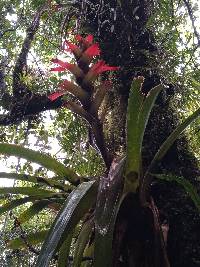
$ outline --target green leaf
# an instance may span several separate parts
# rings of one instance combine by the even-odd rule
[[[51,170],[57,174],[62,177],[66,177],[71,183],[79,181],[79,176],[75,174],[75,172],[71,169],[64,166],[64,165],[53,158],[45,154],[17,145],[12,144],[0,143],[0,153],[4,154],[4,155],[20,157],[26,159],[26,160],[34,162],[50,170]]]
[[[0,194],[9,194],[7,193],[15,194],[19,194],[33,196],[40,196],[47,197],[59,195],[59,193],[54,192],[42,189],[31,187],[1,187],[0,190]]]
[[[0,172],[0,178],[14,179],[17,180],[26,181],[34,183],[40,183],[44,185],[58,189],[65,191],[67,191],[72,188],[73,188],[72,185],[64,185],[56,180],[50,178],[50,179],[45,178],[41,177],[33,176],[25,174],[9,173],[4,172]]]
[[[152,109],[157,96],[164,86],[158,85],[150,90],[146,97],[141,93],[141,88],[143,80],[140,76],[133,81],[130,92],[128,104],[127,119],[127,159],[125,173],[126,177],[125,190],[131,191],[135,192],[139,184],[140,173],[142,166],[141,167],[142,161],[141,162],[142,145],[143,139],[146,126],[149,119],[150,113]]]
[[[108,267],[112,266],[112,245],[115,222],[118,211],[121,201],[121,197],[124,183],[123,182],[124,158],[118,162],[113,160],[109,174],[107,178],[103,177],[100,181],[99,190],[98,194],[96,207],[95,212],[95,233],[94,256],[94,267]]]
[[[46,237],[48,233],[48,230],[43,230],[43,231],[32,233],[26,236],[26,240],[24,240],[21,238],[16,238],[12,240],[9,240],[7,244],[7,248],[15,250],[16,249],[20,249],[27,248],[26,242],[31,245],[36,245],[42,242],[43,242]]]
[[[63,242],[63,240],[77,224],[83,216],[94,203],[96,197],[97,189],[97,185],[96,181],[91,181],[89,182],[85,182],[79,185],[75,190],[71,192],[63,206],[56,217],[54,222],[45,241],[43,245],[37,262],[36,267],[45,267],[49,266],[49,263],[58,244]]]
[[[191,198],[193,201],[198,210],[200,211],[200,196],[198,194],[197,190],[188,180],[183,177],[175,176],[176,175],[159,174],[150,174],[153,176],[159,179],[171,182],[175,181],[176,182],[182,186],[183,186],[185,190]]]
[[[140,112],[139,121],[139,125],[138,123],[139,128],[138,130],[139,148],[138,153],[140,156],[141,157],[142,144],[145,130],[147,124],[149,119],[150,114],[156,99],[161,90],[164,88],[163,85],[159,84],[161,85],[156,86],[150,90],[146,97],[141,110]]]
[[[18,218],[18,221],[22,224],[26,222],[36,215],[42,210],[48,206],[48,205],[52,203],[51,201],[47,200],[43,200],[35,202],[32,206],[27,209],[22,213],[20,215]]]
[[[157,162],[161,160],[166,154],[173,144],[179,137],[184,130],[193,122],[200,116],[200,108],[197,110],[180,124],[169,136],[164,142],[161,146],[156,154],[153,159],[148,168],[147,173],[151,171]]]
[[[67,236],[67,237],[63,243],[59,251],[58,263],[58,267],[64,267],[68,266],[69,255],[71,246],[72,239],[73,235],[73,231],[75,229],[72,229],[72,230]]]
[[[8,202],[2,206],[0,208],[0,215],[4,213],[5,212],[7,212],[15,208],[28,202],[32,202],[36,200],[38,198],[36,197],[24,197],[26,198],[22,198],[14,200]]]
[[[138,125],[139,123],[140,110],[141,110],[144,99],[144,95],[142,94],[141,89],[143,82],[143,77],[139,77],[134,79],[131,86],[129,98],[128,102],[127,119],[127,153],[126,172],[125,170],[126,175],[127,175],[132,172],[138,173],[139,171],[140,159],[138,150],[139,151],[140,150],[138,141],[139,135],[138,131],[139,127]]]
[[[33,202],[41,198],[45,198],[42,196],[33,196],[31,197],[27,197],[14,200],[8,202],[0,207],[0,215],[4,213],[5,212],[7,212],[19,206],[29,202]],[[64,198],[50,198],[52,199],[48,199],[49,203],[60,203],[61,203],[61,205],[64,200]]]
[[[89,242],[89,238],[92,232],[92,229],[94,225],[94,222],[91,220],[89,220],[83,224],[81,231],[78,238],[76,242],[74,253],[74,258],[73,262],[72,267],[80,267],[82,262],[83,254],[87,244]]]

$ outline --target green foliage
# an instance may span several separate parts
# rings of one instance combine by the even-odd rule
[[[72,253],[73,257],[72,267],[83,266],[82,257],[86,256],[95,257],[95,266],[110,266],[113,234],[118,209],[123,199],[122,192],[136,191],[139,185],[139,179],[149,179],[150,170],[155,163],[163,157],[184,129],[189,125],[187,134],[191,138],[192,150],[199,156],[200,133],[199,128],[199,100],[200,77],[198,55],[198,49],[191,29],[187,28],[188,20],[188,15],[182,1],[162,1],[155,2],[155,11],[148,26],[156,37],[156,41],[159,47],[159,54],[157,62],[153,62],[153,69],[159,70],[167,83],[177,84],[176,93],[173,100],[180,117],[183,122],[169,137],[160,148],[144,178],[142,172],[142,142],[145,129],[153,104],[162,86],[154,87],[147,96],[142,95],[140,88],[143,82],[138,78],[132,83],[127,114],[127,154],[125,167],[126,189],[123,191],[123,183],[118,177],[123,178],[123,163],[117,163],[119,173],[111,183],[100,180],[100,189],[95,197],[96,187],[93,182],[81,183],[87,177],[101,176],[105,172],[105,167],[100,156],[90,143],[89,127],[83,120],[64,108],[54,112],[46,112],[31,118],[28,123],[24,122],[17,126],[0,127],[0,141],[8,144],[0,144],[0,151],[10,159],[6,158],[7,166],[13,168],[13,173],[0,172],[0,177],[14,179],[17,183],[15,187],[0,188],[1,200],[0,214],[2,223],[6,220],[5,232],[8,236],[8,248],[15,250],[21,249],[25,251],[22,258],[29,257],[35,260],[35,256],[29,250],[27,244],[39,250],[41,244],[45,239],[38,265],[46,267],[51,257],[58,256],[58,266],[63,267]],[[40,28],[37,32],[29,54],[28,66],[21,77],[21,81],[28,86],[32,93],[47,94],[57,88],[61,75],[49,75],[50,60],[61,52],[61,41],[64,37],[67,26],[66,22],[70,7],[66,4],[62,11],[56,12],[50,8],[42,15]],[[8,58],[5,69],[5,80],[8,92],[12,93],[12,71],[24,40],[27,27],[33,19],[34,14],[46,1],[4,1],[0,1],[0,47],[0,59]],[[183,186],[199,209],[199,198],[195,188],[184,178],[171,175],[155,174],[156,178],[177,182]],[[13,226],[16,218],[25,231],[23,238],[15,237],[22,235],[18,226]],[[25,158],[27,162],[12,160],[11,155]],[[69,23],[70,30],[74,30],[75,23],[73,17]],[[79,234],[75,233],[76,224],[83,225]],[[10,266],[18,266],[12,254]],[[61,219],[62,214],[66,215],[64,225]],[[95,230],[95,239],[93,243],[91,235]],[[31,146],[34,150],[23,148],[22,144],[27,147]],[[90,201],[89,190],[94,190]],[[71,215],[69,207],[73,201],[73,205]],[[51,170],[58,176],[52,178]],[[2,246],[5,250],[2,257],[9,252]],[[94,214],[92,208],[88,213],[89,207],[95,208]],[[40,164],[40,167],[34,165],[33,162]],[[97,206],[93,206],[97,199]],[[7,109],[1,112],[8,113]],[[22,263],[26,266],[31,263]],[[80,182],[79,188],[75,186]],[[71,59],[66,53],[66,58]],[[49,227],[51,231],[47,234]],[[118,1],[120,6],[122,1]]]
[[[71,182],[76,182],[79,178],[71,169],[67,168],[62,164],[57,161],[51,157],[47,155],[19,146],[10,144],[1,143],[0,146],[0,152],[6,155],[13,156],[18,156],[42,165],[47,168],[53,171],[62,177],[66,178],[67,179]]]
[[[112,265],[112,245],[115,222],[119,208],[126,194],[130,192],[136,192],[140,183],[141,200],[145,202],[145,195],[151,180],[151,174],[149,173],[157,162],[162,159],[175,141],[186,128],[189,125],[199,117],[200,113],[199,109],[190,116],[177,127],[166,140],[160,148],[149,166],[144,176],[142,176],[143,171],[142,162],[142,145],[144,133],[149,117],[152,108],[158,94],[161,90],[163,86],[158,86],[150,90],[147,96],[142,95],[141,89],[143,82],[143,78],[139,77],[133,81],[129,101],[127,115],[127,153],[126,158],[113,161],[107,178],[100,178],[99,182],[94,180],[86,182],[82,182],[83,178],[78,176],[71,170],[50,156],[16,145],[5,144],[0,143],[0,152],[10,156],[12,155],[20,157],[36,162],[53,171],[60,176],[56,178],[50,179],[36,176],[12,173],[0,173],[0,176],[11,178],[15,178],[23,183],[34,183],[34,187],[23,185],[24,186],[6,187],[0,188],[0,194],[7,194],[28,195],[28,197],[18,199],[7,202],[1,208],[0,212],[5,212],[11,210],[28,202],[33,202],[33,204],[23,210],[16,219],[20,226],[28,222],[46,208],[49,208],[55,211],[59,211],[54,221],[42,246],[41,251],[36,266],[48,266],[56,253],[59,255],[58,260],[59,266],[63,266],[68,259],[76,226],[81,223],[81,219],[86,218],[87,212],[96,204],[94,215],[95,234],[94,245],[94,267]],[[88,239],[92,230],[93,219],[84,221],[82,230],[79,235],[75,247],[73,266],[80,266],[81,260],[88,246]],[[183,179],[173,179],[182,184],[199,209],[199,199],[197,193],[190,184]],[[9,243],[14,247],[22,247],[22,243],[20,239],[15,239]],[[65,185],[66,175],[72,183],[77,182],[81,183],[76,187]],[[34,244],[40,242],[41,239],[37,239],[28,238]],[[132,179],[134,172],[136,175],[136,180]],[[39,182],[44,188],[38,188]],[[72,192],[67,195],[66,191]],[[53,191],[48,190],[49,186]],[[99,191],[97,196],[97,186]],[[123,179],[125,174],[125,182]]]
[[[179,184],[184,188],[186,192],[190,197],[198,210],[200,211],[200,197],[195,186],[192,185],[192,183],[183,177],[181,177],[173,175],[165,174],[151,174],[155,177],[161,180],[162,180],[170,182],[175,182]]]
[[[82,227],[82,228],[76,242],[74,250],[74,259],[72,265],[73,267],[77,267],[81,266],[82,260],[84,254],[84,250],[86,249],[88,242],[89,238],[90,240],[90,236],[92,233],[92,229],[93,231],[94,224],[92,220],[88,220]]]
[[[49,263],[57,246],[61,243],[62,244],[65,238],[70,232],[78,223],[85,213],[91,208],[95,201],[95,197],[97,190],[97,186],[94,180],[91,182],[83,183],[72,192],[69,196],[61,209],[58,214],[53,224],[43,245],[36,265],[37,267],[42,266],[42,267],[49,266]]]
[[[180,119],[185,119],[190,114],[199,108],[200,97],[199,90],[200,75],[199,70],[199,47],[197,38],[194,33],[192,22],[187,9],[183,1],[174,1],[172,2],[163,0],[156,3],[154,13],[151,17],[148,23],[148,26],[154,34],[160,53],[156,66],[163,75],[167,81],[175,86],[175,94],[171,104],[178,113]],[[198,118],[188,129],[187,134],[190,140],[191,149],[195,154],[199,161],[200,157],[199,152],[200,132],[198,129],[200,121]],[[198,1],[189,1],[193,13],[194,25],[196,25],[197,32],[199,32],[198,22],[199,18],[199,6]]]
[[[44,230],[45,231],[37,232],[33,233],[26,236],[26,239],[29,244],[34,245],[35,245],[42,242],[46,238],[48,231]],[[23,238],[17,238],[8,242],[8,246],[9,248],[14,250],[16,249],[27,248],[27,244],[24,242]]]
[[[180,124],[175,129],[170,135],[163,143],[154,157],[149,167],[148,168],[147,172],[151,171],[156,163],[159,161],[163,160],[162,159],[171,147],[176,140],[177,139],[178,139],[182,132],[191,124],[200,116],[200,108],[199,108],[191,115]]]
[[[58,267],[65,267],[67,263],[68,265],[69,259],[69,257],[71,245],[72,242],[73,232],[74,229],[71,229],[68,234],[59,251],[58,263]]]
[[[142,155],[141,157],[142,150],[142,146],[143,138],[145,130],[149,117],[150,113],[155,101],[157,96],[163,87],[162,85],[159,85],[149,91],[148,95],[145,97],[142,92],[141,89],[143,82],[143,77],[139,77],[133,81],[130,92],[128,105],[127,118],[127,155],[126,172],[125,170],[129,191],[131,186],[134,193],[138,186],[142,168]]]

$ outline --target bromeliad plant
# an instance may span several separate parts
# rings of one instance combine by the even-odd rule
[[[127,262],[128,266],[141,266],[158,267],[169,266],[166,253],[162,230],[159,219],[159,213],[150,194],[150,187],[153,178],[157,178],[180,183],[190,195],[199,210],[200,208],[200,199],[195,189],[190,182],[181,177],[176,177],[172,175],[153,174],[156,163],[162,159],[174,142],[180,135],[184,129],[200,115],[200,108],[175,129],[159,149],[149,166],[145,171],[142,165],[142,146],[145,129],[153,106],[157,96],[164,86],[159,85],[151,89],[147,95],[143,94],[141,90],[144,78],[138,77],[134,79],[130,91],[127,113],[127,145],[126,154],[119,158],[110,155],[104,140],[103,123],[100,118],[100,106],[111,84],[106,80],[96,87],[95,83],[101,72],[117,70],[120,68],[108,66],[101,60],[90,66],[93,56],[100,56],[100,49],[98,44],[93,44],[93,37],[90,35],[85,38],[77,36],[78,45],[65,41],[68,48],[74,55],[78,65],[64,62],[58,59],[52,61],[59,66],[50,70],[55,71],[71,71],[76,79],[76,84],[65,79],[59,86],[59,90],[49,95],[49,100],[54,101],[58,98],[63,97],[63,105],[79,115],[89,123],[98,148],[106,165],[106,169],[102,177],[95,177],[87,178],[78,176],[74,171],[47,155],[19,146],[0,143],[0,152],[5,155],[21,157],[41,165],[54,172],[57,176],[52,179],[14,173],[0,173],[0,177],[11,178],[43,185],[42,189],[36,189],[29,187],[0,188],[0,194],[15,194],[21,196],[15,200],[12,200],[0,207],[0,214],[7,212],[24,203],[30,202],[33,204],[19,216],[18,223],[22,225],[43,209],[50,208],[57,213],[55,219],[48,232],[35,233],[26,237],[26,242],[20,238],[12,240],[8,243],[9,247],[15,249],[27,247],[27,243],[34,245],[43,242],[36,266],[41,267],[49,266],[51,259],[56,257],[59,267],[68,265],[70,259],[73,267],[82,266],[106,267],[119,266],[119,261]],[[62,96],[68,93],[72,94],[77,98],[73,101],[67,100]],[[136,217],[130,218],[126,213],[127,208]],[[129,234],[132,240],[130,245],[126,240]],[[78,235],[76,229],[78,225],[82,227]],[[73,255],[69,257],[72,245]]]

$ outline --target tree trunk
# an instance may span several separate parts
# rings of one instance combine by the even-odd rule
[[[107,145],[112,155],[122,155],[126,148],[125,139],[126,135],[125,131],[126,111],[130,85],[134,77],[145,76],[145,81],[142,89],[145,94],[152,88],[160,83],[162,79],[157,68],[157,63],[159,59],[159,53],[152,33],[145,26],[153,11],[153,1],[138,0],[116,1],[112,0],[98,1],[93,1],[88,2],[83,1],[80,7],[80,14],[84,14],[79,20],[79,27],[84,32],[92,33],[99,42],[103,52],[103,58],[112,66],[120,66],[121,71],[113,77],[113,88],[110,92],[105,102],[105,108],[107,112],[104,128]],[[200,266],[200,230],[198,226],[200,218],[191,202],[180,188],[174,184],[170,184],[154,182],[151,188],[151,193],[156,205],[152,204],[154,208],[158,207],[160,220],[163,227],[169,224],[169,231],[167,241],[167,251],[170,263],[172,267]],[[137,195],[129,194],[123,202],[118,216],[113,244],[114,255],[113,266],[128,266],[132,267],[153,266],[166,266],[166,256],[161,244],[157,245],[158,239],[155,233],[155,218],[149,208],[141,207]],[[143,153],[143,165],[147,167],[158,148],[178,123],[177,112],[170,105],[174,95],[174,89],[170,86],[160,94],[150,118],[145,135]],[[198,170],[196,161],[189,151],[186,139],[183,137],[175,143],[158,167],[158,171],[167,171],[194,181],[198,174]]]

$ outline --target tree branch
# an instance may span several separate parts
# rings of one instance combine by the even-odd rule
[[[31,24],[28,28],[26,32],[26,37],[23,43],[21,51],[18,57],[14,68],[13,75],[13,96],[17,98],[19,98],[27,93],[29,93],[27,87],[21,82],[21,78],[23,74],[24,68],[26,67],[27,63],[27,56],[31,47],[31,44],[38,29],[41,16],[43,13],[47,8],[46,6],[43,6],[35,15],[33,20]]]
[[[191,6],[192,5],[188,2],[190,1],[184,0],[183,1],[187,9],[190,19],[192,23],[193,31],[194,29],[194,34],[197,39],[198,43],[197,45],[200,46],[200,34],[199,34],[195,25],[195,20]]]
[[[19,101],[11,104],[13,106],[12,107],[9,114],[4,115],[0,115],[0,125],[7,126],[21,123],[23,121],[27,120],[32,116],[37,115],[37,114],[46,110],[51,110],[60,108],[63,104],[63,102],[61,99],[57,99],[57,100],[52,102],[48,99],[46,95],[41,95],[37,94],[39,95],[34,95],[27,101],[26,97]]]
[[[12,99],[11,95],[6,91],[7,87],[5,81],[5,67],[7,59],[5,58],[4,57],[0,64],[0,103],[3,108],[7,110],[9,110],[10,102],[11,104]]]
[[[0,92],[2,96],[0,100],[3,108],[9,111],[9,113],[4,115],[0,115],[0,124],[5,126],[9,125],[18,124],[24,120],[28,119],[32,116],[46,110],[55,109],[59,108],[63,103],[60,98],[53,102],[49,100],[46,94],[42,95],[38,94],[33,94],[25,84],[21,80],[24,70],[27,64],[27,56],[31,47],[31,44],[38,29],[41,16],[46,10],[48,6],[44,5],[45,6],[41,7],[35,15],[31,24],[26,31],[27,33],[23,43],[21,51],[18,56],[13,72],[13,85],[12,83],[13,96],[12,96],[6,92],[6,84],[4,79],[5,75],[4,72],[6,59],[1,65],[0,68]]]

